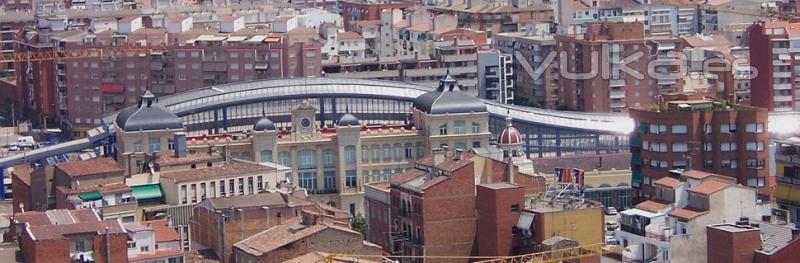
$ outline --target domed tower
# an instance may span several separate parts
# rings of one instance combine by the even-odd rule
[[[506,122],[506,127],[498,134],[497,141],[497,145],[503,150],[504,158],[512,157],[518,157],[524,155],[524,152],[522,146],[522,139],[520,134],[518,130],[512,125],[512,117],[508,116],[505,118]]]
[[[262,112],[262,117],[253,125],[253,151],[255,154],[257,162],[275,162],[275,154],[277,142],[278,132],[274,123]]]
[[[165,153],[170,152],[169,145],[175,137],[175,133],[185,131],[184,126],[180,118],[159,104],[156,96],[148,90],[141,97],[137,105],[129,107],[118,112],[115,121],[117,142],[115,144],[115,154],[118,160],[126,160],[120,162],[125,169],[128,169],[128,164],[143,160],[144,154],[153,154],[154,152]],[[128,173],[132,173],[136,171],[129,168]]]
[[[440,82],[437,89],[421,95],[414,100],[412,112],[413,122],[416,128],[421,130],[428,138],[427,145],[431,148],[436,148],[444,145],[465,150],[476,148],[486,147],[491,139],[491,135],[488,130],[489,115],[485,102],[461,90],[456,80],[448,73]]]

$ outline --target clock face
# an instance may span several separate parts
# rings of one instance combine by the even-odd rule
[[[306,118],[305,118],[301,120],[301,123],[302,127],[307,128],[310,126],[310,120]]]

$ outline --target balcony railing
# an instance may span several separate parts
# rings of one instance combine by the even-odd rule
[[[788,177],[777,177],[777,181],[780,183],[784,184],[788,184],[798,186],[800,186],[800,178]]]
[[[800,156],[794,155],[776,155],[776,160],[782,162],[796,164],[800,164]]]
[[[622,231],[637,235],[642,236],[646,236],[647,233],[646,232],[644,228],[638,228],[630,225],[622,224],[620,226]]]

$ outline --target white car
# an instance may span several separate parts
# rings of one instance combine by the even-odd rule
[[[613,246],[619,245],[619,241],[613,236],[607,236],[609,235],[605,236],[605,241],[606,245]]]
[[[12,144],[11,146],[10,144],[9,151],[19,151],[20,149],[18,145],[14,144]]]
[[[618,213],[618,212],[615,207],[607,207],[606,210],[606,215],[617,215]]]

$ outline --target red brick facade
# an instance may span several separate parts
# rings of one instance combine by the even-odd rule
[[[519,218],[521,212],[524,207],[525,193],[525,189],[521,187],[500,183],[502,184],[482,185],[476,186],[477,193],[476,200],[478,200],[476,206],[477,216],[478,256],[509,256],[518,254],[522,251],[515,251],[514,247],[520,245],[518,239],[515,240],[514,235],[520,233],[512,233]]]

